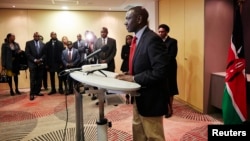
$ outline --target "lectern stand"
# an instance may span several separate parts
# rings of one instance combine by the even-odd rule
[[[107,90],[120,91],[124,93],[133,93],[140,88],[140,85],[136,83],[129,82],[120,80],[113,78],[118,74],[111,72],[107,71],[103,71],[101,72],[97,71],[88,74],[80,71],[74,71],[76,72],[71,72],[70,75],[73,79],[81,83],[97,87],[99,89],[97,90],[91,90],[98,95],[99,105],[98,103],[99,109],[99,118],[96,123],[97,123],[97,140],[100,141],[107,141],[108,139],[107,130],[109,121],[104,117],[104,105],[105,95]],[[84,141],[83,119],[82,101],[82,97],[80,93],[79,94],[79,90],[75,89],[75,96],[76,106],[75,104],[76,112],[76,141]]]

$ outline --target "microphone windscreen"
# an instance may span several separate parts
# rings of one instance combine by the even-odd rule
[[[109,47],[108,45],[103,45],[105,46],[101,47],[101,51],[106,51],[110,48]]]

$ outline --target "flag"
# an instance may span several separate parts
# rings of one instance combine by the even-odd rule
[[[235,3],[234,16],[234,21],[233,30],[231,38],[231,43],[228,52],[227,64],[225,81],[225,85],[223,98],[222,105],[222,113],[224,124],[240,124],[245,121],[246,121],[247,117],[247,110],[246,89],[245,64],[243,45],[243,38],[242,27],[240,10],[239,6]]]

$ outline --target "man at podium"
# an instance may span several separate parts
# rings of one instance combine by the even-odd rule
[[[149,29],[148,24],[148,13],[146,9],[140,6],[137,6],[130,9],[126,12],[125,23],[128,32],[134,32],[136,40],[132,41],[130,49],[130,57],[129,74],[119,74],[115,77],[118,79],[137,83],[141,85],[141,88],[137,91],[139,95],[135,97],[134,107],[133,112],[133,141],[146,141],[150,140],[161,141],[165,141],[163,125],[163,117],[167,112],[166,106],[169,100],[168,90],[167,86],[167,66],[169,63],[167,53],[161,38],[153,31]]]

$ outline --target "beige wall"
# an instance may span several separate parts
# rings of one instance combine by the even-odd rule
[[[168,24],[170,27],[170,35],[178,40],[178,46],[179,48],[177,57],[178,65],[178,77],[179,95],[175,97],[184,101],[194,108],[204,113],[210,113],[212,109],[210,102],[210,81],[211,73],[225,71],[226,67],[227,52],[229,47],[232,30],[233,10],[232,1],[230,0],[180,0],[159,0],[159,24],[164,23]]]
[[[205,76],[204,81],[205,85],[204,94],[204,111],[205,113],[209,113],[213,111],[213,108],[210,103],[210,89],[211,73],[218,72],[223,72],[226,70],[228,50],[230,43],[231,36],[233,24],[233,5],[231,0],[206,0],[205,7],[205,57],[204,55],[205,61]],[[220,93],[222,94],[221,95],[217,97],[223,97],[223,93]]]
[[[204,77],[203,79],[204,71],[204,1],[198,0],[159,0],[159,24],[164,23],[170,26],[170,31],[169,35],[174,38],[178,39],[178,53],[177,57],[178,67],[178,80],[179,94],[176,98],[183,100],[196,109],[203,112],[203,85]]]
[[[69,40],[74,41],[76,40],[76,35],[80,32],[83,36],[86,29],[94,32],[98,38],[100,34],[101,27],[106,26],[109,30],[108,36],[116,39],[117,43],[117,53],[115,57],[116,63],[116,72],[120,72],[121,59],[120,55],[122,46],[125,42],[125,36],[133,33],[128,33],[124,25],[125,17],[125,12],[107,12],[95,11],[97,12],[89,11],[61,11],[39,10],[16,10],[0,9],[0,30],[1,28],[0,37],[0,43],[4,43],[2,42],[8,33],[14,33],[16,36],[16,42],[18,42],[23,50],[25,49],[25,42],[29,40],[33,39],[33,33],[37,31],[44,36],[44,42],[50,41],[50,32],[55,31],[59,40],[61,40],[62,36],[68,36]],[[29,74],[27,70],[27,79],[24,71],[19,77],[20,88],[29,88]],[[8,89],[8,84],[1,84],[0,89]]]

